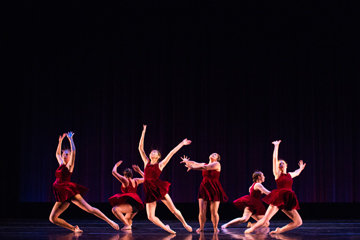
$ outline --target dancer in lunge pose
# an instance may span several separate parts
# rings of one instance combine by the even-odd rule
[[[219,179],[221,169],[220,160],[220,155],[216,153],[212,153],[209,157],[209,163],[198,163],[194,161],[190,161],[188,157],[184,156],[181,163],[185,163],[185,165],[188,169],[188,171],[193,170],[197,170],[202,171],[203,179],[200,185],[198,196],[199,208],[199,221],[200,227],[195,231],[198,233],[203,232],[206,220],[206,214],[208,202],[210,202],[210,206],[211,220],[213,224],[214,233],[219,233],[218,225],[219,219],[218,209],[221,202],[227,202],[228,198],[221,185]]]
[[[70,132],[69,133],[65,133],[59,137],[59,141],[58,146],[56,152],[56,157],[58,161],[59,166],[55,173],[56,180],[53,184],[54,194],[55,194],[56,202],[53,208],[49,217],[50,222],[62,227],[66,228],[74,232],[83,232],[78,226],[74,226],[68,223],[64,220],[58,217],[69,207],[71,201],[80,208],[89,213],[93,214],[103,220],[110,224],[114,229],[119,230],[119,226],[114,222],[108,218],[99,210],[89,205],[82,197],[88,190],[87,188],[78,184],[71,182],[70,179],[74,168],[75,162],[75,153],[76,155],[75,145],[73,139],[74,133]],[[62,142],[65,137],[66,136],[70,142],[70,149],[66,149],[61,151]]]
[[[246,222],[252,217],[254,220],[259,221],[265,214],[266,210],[263,204],[260,199],[262,193],[267,195],[271,192],[265,188],[262,184],[265,180],[265,177],[263,173],[259,171],[255,171],[252,176],[254,183],[250,186],[249,190],[250,194],[237,199],[233,203],[235,207],[244,212],[242,217],[234,219],[227,223],[222,225],[221,228],[224,229],[228,227]],[[265,222],[264,227],[269,226],[269,222]],[[248,226],[251,226],[251,223],[249,222]]]
[[[146,129],[146,125],[143,125],[143,129],[141,137],[139,144],[139,151],[145,166],[144,172],[145,176],[144,187],[146,208],[148,219],[156,225],[162,228],[166,231],[175,234],[176,232],[171,229],[169,225],[165,225],[155,216],[155,212],[158,200],[161,200],[168,208],[180,221],[183,225],[187,231],[192,232],[192,228],[187,224],[182,215],[180,211],[176,208],[171,199],[168,193],[170,184],[169,182],[160,180],[159,177],[163,169],[167,164],[171,158],[181,147],[185,145],[189,145],[192,141],[185,139],[174,148],[163,160],[159,162],[161,156],[160,152],[156,150],[152,150],[148,158],[145,153],[144,148],[144,141]]]
[[[299,162],[299,169],[293,172],[287,173],[287,163],[283,160],[278,160],[278,151],[281,140],[273,142],[274,146],[273,159],[273,172],[277,184],[277,188],[269,193],[263,200],[264,202],[270,204],[265,214],[266,215],[250,228],[245,231],[245,233],[251,233],[255,229],[263,225],[267,222],[281,209],[293,222],[290,223],[281,228],[278,228],[274,231],[270,232],[270,234],[286,232],[302,225],[302,221],[301,217],[297,211],[299,209],[299,205],[296,194],[292,190],[293,178],[299,175],[305,167],[306,165],[301,159]]]
[[[120,161],[115,164],[112,173],[116,179],[117,179],[122,183],[121,188],[122,194],[117,194],[109,198],[109,203],[113,206],[112,211],[115,216],[122,222],[124,223],[124,227],[120,230],[130,230],[132,227],[132,220],[136,214],[145,208],[138,194],[136,193],[138,185],[144,182],[144,178],[133,178],[133,172],[129,167],[123,171],[124,176],[120,175],[117,171],[118,166],[124,161]],[[133,169],[137,172],[143,177],[144,175],[143,173],[137,165],[132,165]]]

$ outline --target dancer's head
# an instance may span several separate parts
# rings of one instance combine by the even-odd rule
[[[161,160],[161,153],[157,150],[152,150],[150,153],[150,158],[152,161],[156,161],[157,162],[160,158]]]
[[[70,149],[66,148],[67,149],[63,149],[62,152],[62,157],[66,165],[68,163],[70,159],[71,151]]]
[[[259,182],[261,183],[265,181],[265,177],[263,173],[260,171],[255,171],[252,176],[253,180],[253,182]]]
[[[287,164],[285,160],[281,159],[278,161],[279,166],[278,166],[280,171],[282,172],[286,172],[287,168]]]
[[[133,172],[130,168],[126,168],[128,169],[125,169],[123,173],[126,178],[132,178],[133,176]]]
[[[212,153],[209,157],[209,158],[211,162],[217,162],[215,161],[220,162],[221,159],[219,154],[217,153]]]

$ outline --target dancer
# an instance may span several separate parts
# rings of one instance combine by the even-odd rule
[[[185,163],[185,165],[188,169],[188,171],[193,170],[197,170],[202,171],[203,179],[200,185],[198,196],[199,208],[199,221],[200,227],[195,231],[198,233],[203,232],[206,220],[206,214],[208,202],[210,202],[210,206],[211,220],[213,224],[214,232],[215,234],[219,233],[218,225],[219,219],[218,209],[221,202],[227,202],[228,198],[221,185],[219,179],[221,169],[220,160],[220,155],[216,153],[212,153],[209,157],[209,163],[198,163],[194,161],[190,161],[188,157],[184,156],[181,163]]]
[[[147,125],[143,125],[143,129],[141,137],[139,144],[139,151],[145,166],[144,173],[145,171],[145,179],[144,183],[145,199],[147,214],[149,220],[166,231],[175,234],[176,232],[171,229],[169,225],[165,225],[155,216],[155,212],[157,204],[157,200],[161,200],[168,208],[180,221],[183,225],[187,231],[192,232],[192,228],[187,224],[182,215],[180,211],[176,208],[171,199],[168,193],[170,184],[169,182],[160,180],[159,177],[163,169],[167,164],[171,158],[181,147],[185,145],[189,145],[192,141],[185,139],[180,143],[160,162],[158,162],[161,157],[160,152],[156,150],[152,150],[149,156],[150,160],[146,155],[144,149],[144,141],[146,129]]]
[[[122,222],[124,223],[124,227],[120,230],[128,230],[132,229],[132,220],[138,211],[144,210],[144,206],[140,198],[137,193],[136,194],[138,185],[144,182],[143,178],[133,178],[133,172],[129,167],[123,171],[124,176],[120,175],[117,171],[118,166],[124,161],[120,161],[115,164],[112,173],[116,179],[118,179],[122,184],[121,186],[122,194],[117,194],[109,198],[109,203],[113,206],[112,211],[115,216]],[[143,173],[137,165],[132,165],[133,169],[137,172],[143,177]]]
[[[265,180],[265,177],[263,173],[259,171],[255,171],[252,176],[254,183],[250,186],[249,190],[250,194],[237,199],[233,203],[238,210],[244,211],[242,217],[234,219],[227,223],[222,225],[221,228],[224,229],[231,226],[243,223],[247,221],[252,217],[254,220],[259,221],[265,214],[266,210],[263,204],[260,199],[261,193],[267,195],[271,192],[265,188],[262,184]],[[270,222],[266,222],[263,227],[268,227]],[[249,222],[248,226],[251,226],[251,223]]]
[[[286,232],[302,225],[302,221],[301,217],[297,211],[299,209],[299,204],[296,196],[292,189],[293,178],[299,175],[306,166],[301,159],[299,162],[299,169],[293,172],[287,173],[287,163],[283,160],[278,160],[278,151],[281,140],[273,142],[274,146],[273,159],[273,172],[277,184],[277,188],[269,193],[263,200],[264,202],[270,204],[263,218],[250,228],[245,231],[245,233],[250,233],[270,220],[278,211],[280,209],[293,221],[281,228],[278,228],[274,231],[270,232],[270,234]]]
[[[74,132],[69,132],[59,136],[59,141],[58,146],[56,152],[56,157],[58,161],[59,166],[55,173],[56,180],[53,184],[54,191],[56,202],[50,214],[49,218],[50,222],[62,227],[66,228],[76,233],[79,232],[83,232],[78,226],[74,226],[68,223],[64,220],[58,217],[69,207],[71,201],[80,208],[89,213],[93,214],[103,220],[110,224],[114,229],[119,230],[119,226],[114,222],[108,218],[99,210],[89,205],[82,197],[88,190],[87,188],[78,184],[71,182],[70,179],[74,168],[75,162],[75,156],[76,152],[75,145],[73,140]],[[66,149],[61,152],[62,141],[66,136],[70,142],[70,149]]]

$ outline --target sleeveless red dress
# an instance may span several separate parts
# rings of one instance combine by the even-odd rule
[[[89,189],[81,185],[71,182],[70,180],[72,173],[68,169],[65,164],[61,164],[58,168],[55,173],[56,179],[54,183],[53,184],[53,189],[55,197],[57,202],[64,202],[76,195],[79,194],[83,196]]]
[[[146,164],[146,165],[144,172],[145,177],[144,178],[145,203],[148,203],[163,199],[165,195],[169,192],[169,186],[172,184],[168,182],[159,180],[159,177],[162,171],[159,168],[159,164],[157,163],[151,166],[150,161]]]
[[[144,205],[143,205],[142,201],[137,193],[136,194],[138,185],[136,181],[135,182],[135,186],[134,188],[129,180],[129,184],[128,187],[124,188],[122,184],[121,188],[122,194],[116,194],[108,199],[110,203],[113,207],[118,205],[121,204],[127,203],[128,199],[130,198],[136,201],[137,205],[137,207],[139,210],[140,211],[144,209]]]
[[[296,210],[300,209],[296,194],[292,190],[293,179],[289,173],[285,174],[281,174],[279,178],[276,181],[277,185],[277,189],[274,190],[270,192],[267,196],[262,199],[265,203],[274,205],[281,209],[289,210],[296,209]]]
[[[234,201],[233,203],[236,208],[243,211],[246,208],[244,207],[248,207],[251,212],[254,213],[255,210],[257,215],[264,215],[266,211],[266,210],[263,204],[260,199],[261,194],[262,194],[260,190],[254,190],[255,183],[254,182],[250,189],[250,195],[247,195],[239,198]]]
[[[202,182],[201,182],[198,195],[198,199],[202,198],[206,201],[216,201],[225,202],[229,199],[228,198],[221,185],[219,181],[220,172],[219,172],[215,170],[203,170],[202,172],[203,178]]]

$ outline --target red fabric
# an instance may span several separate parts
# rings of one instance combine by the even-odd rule
[[[148,162],[144,170],[145,178],[144,183],[145,199],[145,203],[148,203],[163,199],[165,195],[169,192],[169,186],[172,184],[166,181],[161,181],[159,178],[161,171],[159,168],[159,164],[157,163],[153,165]]]
[[[264,215],[266,211],[266,210],[263,204],[260,199],[261,193],[262,192],[258,190],[254,190],[255,183],[254,182],[250,189],[250,195],[247,195],[237,199],[233,202],[234,206],[240,210],[244,211],[245,207],[248,207],[251,212],[254,213],[254,211],[256,211],[255,214],[260,215]]]
[[[274,205],[280,208],[281,209],[289,210],[296,209],[296,210],[300,209],[296,194],[292,190],[292,186],[293,180],[290,174],[288,173],[286,174],[281,174],[279,178],[276,180],[277,186],[278,189],[276,189],[270,192],[267,196],[262,199],[265,203]]]
[[[220,172],[219,172],[215,170],[203,170],[202,172],[203,178],[202,182],[201,182],[198,195],[198,199],[202,198],[206,201],[216,201],[225,202],[229,199],[228,198],[221,185],[219,181]]]
[[[124,188],[122,184],[121,188],[122,194],[117,194],[109,198],[109,201],[110,203],[113,207],[119,205],[126,203],[126,201],[130,198],[134,199],[137,203],[138,201],[138,207],[139,211],[143,210],[144,208],[142,201],[137,193],[136,194],[138,185],[137,184],[135,180],[135,186],[134,188],[129,180],[129,184],[128,187]]]
[[[89,189],[81,185],[71,182],[70,179],[72,174],[64,164],[59,166],[55,173],[56,179],[54,183],[53,184],[53,189],[55,197],[57,202],[64,202],[68,200],[72,197],[78,194],[82,195],[83,196]]]

